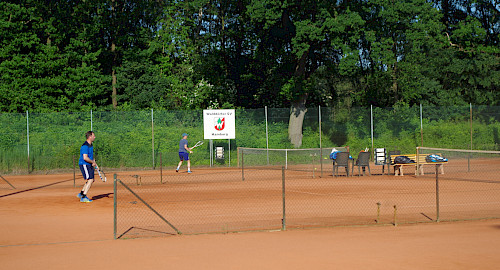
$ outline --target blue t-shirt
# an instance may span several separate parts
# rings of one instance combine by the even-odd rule
[[[93,153],[93,145],[89,145],[89,144],[86,140],[81,147],[80,150],[80,154],[79,165],[92,165],[92,164],[87,162],[83,159],[83,155],[86,154],[87,154],[90,159],[93,160],[94,160]]]
[[[187,152],[187,151],[184,146],[186,145],[187,146],[188,144],[188,140],[186,139],[181,139],[179,145],[179,152]]]

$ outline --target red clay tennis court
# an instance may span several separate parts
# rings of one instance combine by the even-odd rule
[[[13,176],[7,178],[17,189],[2,186],[0,190],[0,257],[3,269],[31,269],[35,267],[47,267],[51,269],[83,269],[108,267],[114,269],[194,269],[330,269],[334,268],[353,269],[420,269],[424,268],[445,269],[496,269],[500,261],[496,249],[500,235],[500,221],[496,219],[435,223],[431,214],[434,210],[432,190],[434,183],[432,174],[419,178],[412,176],[397,177],[381,175],[374,169],[372,177],[340,177],[335,179],[331,176],[302,179],[291,177],[288,185],[290,214],[286,231],[280,231],[280,221],[274,221],[280,214],[279,203],[275,211],[273,200],[280,197],[280,183],[248,178],[244,181],[221,181],[214,175],[234,172],[201,169],[194,172],[191,179],[179,178],[178,184],[167,176],[161,192],[154,191],[157,184],[148,184],[145,171],[119,173],[123,175],[145,175],[140,179],[145,182],[132,187],[143,195],[153,192],[170,197],[179,209],[167,219],[180,228],[197,228],[195,220],[200,224],[214,224],[223,219],[235,219],[222,230],[230,231],[231,226],[252,232],[204,234],[190,235],[163,234],[159,237],[113,240],[113,212],[114,194],[112,181],[95,183],[90,193],[95,201],[89,204],[80,203],[75,196],[81,186],[73,187],[73,174]],[[487,215],[499,213],[494,185],[488,182],[448,181],[443,177],[442,190],[451,190],[443,204],[452,209],[444,209],[442,218],[457,213],[474,218],[479,208]],[[259,220],[276,222],[277,229],[259,229],[260,224],[247,229],[243,225],[246,218],[254,219],[255,215],[230,215],[217,208],[234,210],[225,206],[229,202],[248,208],[265,209]],[[414,213],[405,216],[403,204],[398,211],[398,227],[392,224],[392,204],[398,200],[408,201],[407,210],[412,206],[427,207],[427,213],[415,215],[428,221],[413,223]],[[356,226],[328,223],[339,218],[317,219],[332,209],[342,209],[339,215],[354,212],[357,219],[366,216],[366,221]],[[373,203],[381,198],[374,193],[384,190],[392,196],[382,203],[380,225],[372,224],[376,218],[377,209]],[[324,204],[324,197],[337,197],[338,202],[317,208]],[[451,206],[451,196],[458,196],[462,201]],[[188,213],[192,217],[180,222],[183,213]],[[220,200],[211,200],[212,193],[219,195]],[[313,191],[309,185],[311,180],[316,180]],[[198,200],[195,205],[187,194]],[[135,207],[140,207],[140,203],[127,203]],[[365,210],[363,205],[371,205],[371,209]],[[316,226],[310,222],[319,222],[321,226]],[[350,223],[349,217],[342,222]],[[348,200],[351,204],[339,203]],[[399,187],[394,183],[405,183]],[[199,220],[203,216],[207,216],[206,220]],[[421,187],[428,182],[429,187]],[[267,188],[269,193],[261,193]],[[301,213],[298,217],[291,213]],[[109,179],[112,172],[107,172]]]

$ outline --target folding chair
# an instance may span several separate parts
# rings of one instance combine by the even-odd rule
[[[347,177],[349,177],[349,159],[350,153],[348,152],[338,152],[336,158],[333,162],[333,175],[334,177],[337,175],[339,166],[340,167],[344,167],[346,170]]]
[[[363,174],[364,177],[365,173],[365,169],[367,166],[369,173],[370,177],[371,175],[371,174],[369,162],[370,156],[370,152],[360,152],[358,158],[353,165],[351,175],[353,175],[354,166],[357,166],[358,168],[358,175],[359,177],[361,173],[360,169],[362,166]]]

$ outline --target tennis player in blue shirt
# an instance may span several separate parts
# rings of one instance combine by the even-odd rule
[[[187,133],[183,133],[182,136],[182,138],[179,143],[179,155],[180,161],[176,169],[176,172],[178,172],[184,160],[188,161],[187,162],[187,165],[188,173],[191,173],[190,166],[189,153],[192,153],[191,148],[188,147],[188,141],[187,139],[188,135]]]
[[[79,166],[83,177],[86,182],[85,183],[81,191],[77,196],[80,200],[80,202],[89,203],[93,201],[87,197],[87,194],[94,181],[94,169],[97,165],[94,158],[93,149],[93,142],[96,138],[94,132],[89,131],[85,134],[86,136],[86,140],[81,147],[80,150]]]

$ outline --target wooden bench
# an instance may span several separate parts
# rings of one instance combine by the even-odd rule
[[[430,155],[428,154],[418,154],[418,158],[416,154],[400,154],[396,155],[390,155],[390,158],[391,166],[394,166],[395,176],[399,175],[403,176],[403,168],[406,166],[414,166],[415,168],[415,175],[419,175],[420,171],[420,175],[424,175],[424,165],[436,165],[440,171],[440,174],[444,174],[444,166],[442,166],[448,162],[426,162],[426,156]],[[406,156],[410,159],[415,161],[415,163],[396,164],[395,165],[394,160],[397,156]],[[437,152],[436,156],[437,155],[441,156],[441,154]]]

